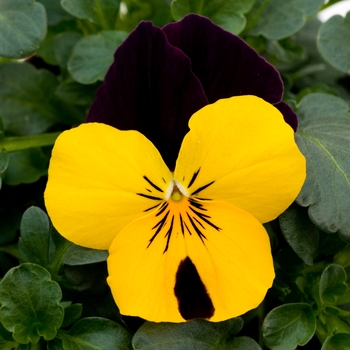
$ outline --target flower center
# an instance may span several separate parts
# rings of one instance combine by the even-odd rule
[[[183,196],[188,197],[189,197],[189,195],[185,187],[179,183],[179,182],[174,179],[172,179],[172,180],[169,184],[167,189],[165,193],[165,199],[167,202],[170,198],[175,202],[179,202],[182,200]]]
[[[176,185],[174,187],[170,198],[174,201],[176,202],[180,202],[182,200],[183,196],[183,195],[179,189],[178,189]]]

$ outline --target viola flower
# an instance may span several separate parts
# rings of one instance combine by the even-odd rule
[[[288,207],[298,195],[305,178],[305,160],[295,144],[293,129],[285,120],[296,126],[293,112],[279,101],[283,90],[278,73],[242,41],[199,16],[188,16],[184,20],[161,29],[142,22],[117,51],[112,65],[90,111],[87,123],[61,134],[53,149],[45,198],[46,207],[55,227],[62,235],[76,244],[97,249],[108,249],[108,283],[121,313],[154,321],[181,322],[196,318],[220,321],[240,315],[259,305],[274,280],[274,272],[269,239],[262,224],[274,219]],[[226,46],[225,56],[218,57],[208,51],[211,44],[220,56]]]

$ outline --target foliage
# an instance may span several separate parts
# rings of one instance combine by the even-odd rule
[[[315,17],[322,9],[339,1],[305,0],[258,0],[252,1],[210,0],[125,0],[0,0],[0,189],[0,349],[192,349],[294,349],[301,345],[306,349],[348,349],[350,340],[350,161],[349,153],[350,133],[350,66],[349,35],[350,12],[346,17],[336,16],[321,24]],[[238,34],[278,69],[285,84],[284,100],[292,106],[300,119],[295,141],[307,159],[307,180],[295,203],[275,221],[266,225],[272,242],[276,274],[275,282],[262,305],[242,317],[218,323],[196,320],[182,324],[158,324],[120,315],[106,284],[106,252],[77,247],[56,233],[44,211],[43,196],[51,148],[59,132],[83,122],[97,89],[113,59],[114,51],[141,20],[150,20],[160,26],[183,17],[188,13],[197,13],[207,17],[227,30]]]

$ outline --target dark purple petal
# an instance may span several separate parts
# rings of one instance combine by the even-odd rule
[[[86,120],[88,122],[99,122],[107,124],[122,130],[137,130],[146,136],[158,149],[169,168],[173,169],[183,138],[188,131],[188,121],[193,113],[205,106],[208,102],[199,79],[192,73],[190,59],[178,49],[170,45],[161,29],[154,26],[149,22],[142,22],[129,36],[116,51],[114,62],[107,73],[104,82],[98,90]]]
[[[283,115],[285,121],[292,127],[294,131],[296,131],[298,126],[298,120],[297,116],[289,105],[283,102],[279,102],[281,103],[275,104],[275,106]]]
[[[276,69],[260,56],[242,40],[238,37],[222,29],[213,23],[207,18],[192,14],[187,16],[179,22],[167,24],[163,29],[170,43],[181,50],[191,59],[193,72],[200,79],[210,104],[220,99],[240,95],[254,95],[260,97],[273,104],[280,102],[283,94],[283,84],[279,74]]]

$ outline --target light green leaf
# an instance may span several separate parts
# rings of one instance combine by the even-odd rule
[[[132,342],[134,350],[179,350],[190,350],[197,349],[206,350],[223,349],[223,339],[229,335],[238,333],[243,326],[243,322],[241,318],[235,318],[222,322],[214,323],[199,319],[184,323],[161,323],[145,322],[138,330],[133,337]]]
[[[131,335],[120,325],[110,320],[96,317],[82,319],[73,325],[69,332],[59,333],[63,341],[63,349],[68,350],[131,350]]]
[[[327,62],[336,69],[342,72],[350,74],[350,25],[350,11],[345,18],[338,15],[331,18],[320,27],[317,39],[317,47],[319,52],[326,62]]]
[[[73,245],[68,248],[66,253],[63,259],[63,263],[70,265],[82,265],[94,263],[99,262],[106,261],[108,255],[108,251],[104,250],[96,250],[75,245]]]
[[[293,303],[289,304],[285,304],[274,309],[268,313],[263,323],[262,330],[265,344],[272,350],[294,350],[299,345],[303,346],[303,345],[307,344],[314,334],[316,329],[316,321],[310,305],[305,303]]]
[[[43,152],[40,148],[33,148],[25,150],[16,152],[9,153],[9,164],[4,174],[3,180],[6,184],[14,186],[23,183],[32,183],[36,181],[41,177],[47,174],[48,157]]]
[[[99,80],[103,81],[105,75],[109,67],[113,61],[113,55],[118,46],[120,45],[127,36],[127,33],[119,31],[103,31],[98,34],[84,37],[78,41],[74,48],[68,63],[68,69],[74,80],[83,84],[91,84]]]
[[[55,57],[58,63],[61,68],[67,68],[68,61],[74,47],[76,43],[80,40],[82,36],[80,33],[74,32],[66,32],[59,34],[54,38],[53,43],[53,49]]]
[[[171,7],[172,16],[176,21],[181,20],[186,15],[190,13],[194,13],[202,15],[211,19],[215,23],[225,29],[235,34],[240,33],[244,28],[246,24],[246,19],[244,15],[246,13],[251,9],[254,3],[254,0],[214,0],[210,1],[196,0],[173,0]]]
[[[1,102],[0,107],[0,114],[3,119],[5,130],[13,134],[22,135],[31,135],[40,133],[45,131],[57,122],[69,124],[79,123],[83,120],[84,116],[81,112],[66,104],[61,101],[56,97],[55,92],[58,82],[56,77],[48,71],[43,69],[37,70],[29,64],[11,63],[0,64],[0,98]]]
[[[45,6],[47,17],[48,25],[53,25],[57,24],[63,20],[72,19],[73,17],[68,14],[61,6],[60,4],[60,0],[36,0],[41,3]]]
[[[297,144],[307,160],[307,177],[301,192],[296,200],[301,206],[309,207],[308,212],[310,219],[320,228],[324,231],[330,233],[338,232],[344,240],[350,241],[350,198],[350,163],[349,150],[350,120],[349,107],[346,102],[341,99],[331,95],[320,93],[308,94],[301,100],[297,112],[300,124],[296,137]]]
[[[46,35],[46,17],[45,10],[43,5],[32,0],[0,0],[0,56],[6,57],[17,58],[25,57],[32,53],[39,45]]]
[[[325,0],[270,0],[270,1],[261,14],[256,24],[250,33],[252,35],[262,35],[271,40],[279,40],[290,36],[302,28],[306,21],[307,17],[314,15],[323,4]],[[260,0],[255,7],[258,7],[262,5],[263,1]]]
[[[319,290],[321,300],[326,303],[333,304],[337,302],[337,299],[345,294],[348,288],[346,283],[347,279],[347,275],[343,267],[337,264],[333,264],[326,267],[321,276]]]
[[[37,207],[30,207],[23,214],[20,227],[21,235],[18,246],[20,251],[26,262],[36,263],[45,267],[49,262],[49,253],[50,223],[48,217],[44,211]]]
[[[14,340],[22,344],[35,343],[42,337],[46,340],[52,340],[56,335],[57,329],[61,326],[64,312],[62,307],[59,305],[62,295],[59,285],[51,280],[51,277],[47,270],[38,265],[25,263],[9,271],[0,282],[0,321],[7,330],[13,333]]]
[[[323,344],[321,350],[349,350],[350,348],[350,334],[343,333],[339,333],[334,335],[327,338]]]
[[[313,265],[313,260],[318,244],[318,230],[312,223],[309,218],[305,209],[293,204],[279,217],[280,226],[283,234],[287,242],[293,249],[296,254],[308,265]]]
[[[101,0],[97,1],[93,0],[61,0],[61,4],[64,9],[71,14],[76,17],[83,19],[88,19],[100,25],[103,29],[108,30],[115,29],[115,25],[117,20],[118,11],[119,13],[120,0]]]

